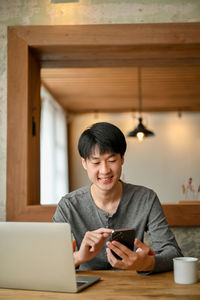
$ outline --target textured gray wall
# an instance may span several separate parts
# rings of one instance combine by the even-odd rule
[[[186,0],[133,0],[81,0],[77,3],[71,4],[51,4],[49,0],[1,0],[0,3],[0,220],[5,220],[6,194],[6,134],[7,92],[6,88],[7,84],[7,26],[12,25],[52,25],[75,24],[90,24],[133,23],[148,23],[171,22],[200,22],[200,1],[194,0],[190,1]],[[200,257],[200,228],[190,227],[172,228],[185,255],[196,256]]]

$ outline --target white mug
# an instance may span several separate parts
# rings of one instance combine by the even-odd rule
[[[183,284],[192,284],[197,282],[198,280],[198,258],[188,257],[178,257],[173,259],[174,269],[174,280],[176,283]]]

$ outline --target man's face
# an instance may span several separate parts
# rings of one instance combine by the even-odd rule
[[[118,183],[118,181],[121,175],[122,166],[124,162],[124,157],[120,157],[122,155],[110,152],[109,152],[102,154],[100,154],[98,146],[95,146],[95,147],[90,156],[86,160],[82,158],[82,163],[84,168],[87,170],[88,176],[91,182],[98,188],[102,190],[112,190]]]

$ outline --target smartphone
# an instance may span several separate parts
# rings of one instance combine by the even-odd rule
[[[132,250],[134,249],[135,231],[135,229],[133,228],[128,228],[124,229],[119,229],[113,230],[112,234],[111,232],[111,236],[110,240],[111,242],[115,240],[121,243],[127,247]],[[113,254],[117,259],[122,260],[122,258],[118,256],[115,252],[111,250]]]

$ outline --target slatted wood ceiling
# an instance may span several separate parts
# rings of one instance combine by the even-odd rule
[[[42,82],[62,106],[68,111],[76,113],[92,111],[108,111],[112,112],[119,111],[136,111],[138,108],[138,71],[137,67],[99,67],[89,68],[84,67],[80,68],[41,68],[41,78]],[[169,66],[141,67],[142,89],[142,105],[143,111],[151,111],[155,112],[164,111],[200,111],[200,66],[190,65],[184,66]]]

